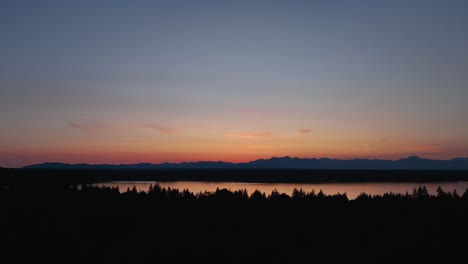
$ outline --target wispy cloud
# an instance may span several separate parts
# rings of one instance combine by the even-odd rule
[[[308,134],[312,133],[312,130],[310,129],[306,129],[302,128],[304,129],[300,129],[297,131],[301,134]]]
[[[115,130],[115,127],[103,123],[95,122],[71,122],[67,124],[69,127],[85,131],[90,133],[94,133],[100,131],[111,130]]]
[[[233,137],[245,139],[249,139],[266,138],[274,136],[270,133],[230,133],[224,135],[228,137]]]
[[[385,137],[380,138],[377,142],[380,143],[385,143],[389,141],[389,138]]]
[[[368,144],[364,144],[362,148],[362,151],[367,152],[373,151],[372,150],[372,149],[370,145]]]
[[[152,129],[160,133],[160,134],[167,135],[173,135],[178,133],[179,132],[178,129],[171,127],[164,126],[152,124],[146,124],[145,127]]]
[[[239,109],[239,111],[240,114],[245,117],[255,118],[264,119],[269,119],[273,117],[273,114],[268,112],[265,112],[257,110],[250,108],[243,108]]]
[[[423,144],[419,145],[414,145],[408,146],[407,150],[410,152],[421,153],[438,153],[442,152],[442,146],[439,144]]]

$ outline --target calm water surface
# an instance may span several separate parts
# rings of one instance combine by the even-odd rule
[[[301,187],[304,191],[309,192],[313,190],[318,193],[321,190],[328,195],[340,193],[346,193],[349,199],[355,199],[360,193],[364,193],[374,195],[380,195],[391,192],[404,194],[407,192],[412,193],[413,189],[421,186],[425,186],[430,194],[436,194],[436,190],[440,185],[444,191],[451,191],[456,190],[459,194],[463,194],[468,187],[468,182],[413,183],[321,183],[250,183],[228,182],[194,182],[190,181],[170,182],[134,182],[126,181],[124,182],[108,182],[96,184],[97,186],[118,187],[120,191],[125,191],[134,187],[139,191],[148,191],[150,185],[158,184],[162,187],[182,190],[187,189],[193,193],[206,192],[213,192],[218,188],[222,189],[224,188],[233,191],[246,189],[249,194],[257,190],[269,194],[275,189],[279,192],[291,195],[294,188],[300,189]]]

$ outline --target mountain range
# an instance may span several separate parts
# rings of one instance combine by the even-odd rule
[[[217,161],[207,161],[151,164],[153,163],[126,164],[88,164],[46,163],[36,164],[23,167],[25,169],[314,169],[359,170],[468,170],[468,158],[454,158],[450,160],[438,160],[426,159],[415,156],[405,158],[397,160],[369,159],[353,159],[345,160],[325,158],[294,158],[287,156],[285,157],[275,157],[268,159],[260,159],[253,161],[242,163],[236,163]]]

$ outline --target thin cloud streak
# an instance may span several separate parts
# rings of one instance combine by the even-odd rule
[[[372,150],[369,144],[364,144],[362,150],[362,151],[367,152],[373,151]]]
[[[145,127],[152,129],[158,132],[163,135],[174,135],[178,133],[178,130],[172,127],[169,127],[152,124],[146,124]]]
[[[379,139],[378,142],[379,143],[385,143],[389,142],[389,138],[385,137],[383,137]]]
[[[270,119],[274,117],[274,116],[272,113],[268,112],[264,112],[260,111],[250,108],[243,108],[239,109],[240,116],[241,115],[245,117],[255,118],[262,119]]]
[[[264,138],[268,138],[274,136],[270,133],[230,133],[224,135],[228,137],[233,137],[245,139],[251,139]]]
[[[101,123],[95,122],[91,123],[83,122],[70,122],[68,125],[69,127],[85,131],[89,133],[95,133],[99,131],[106,130],[115,130],[115,128],[109,125]]]
[[[312,133],[312,130],[308,129],[300,129],[297,131],[301,134],[308,134]]]
[[[420,153],[439,153],[443,151],[443,149],[441,145],[439,144],[422,144],[420,145],[414,145],[408,146],[407,150],[411,152]]]

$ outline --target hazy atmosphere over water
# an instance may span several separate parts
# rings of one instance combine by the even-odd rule
[[[77,1],[4,1],[0,5],[0,166],[15,167],[46,161],[104,163],[169,162],[205,160],[243,161],[274,156],[349,158],[380,158],[395,159],[413,155],[438,159],[468,156],[468,14],[468,1]]]

